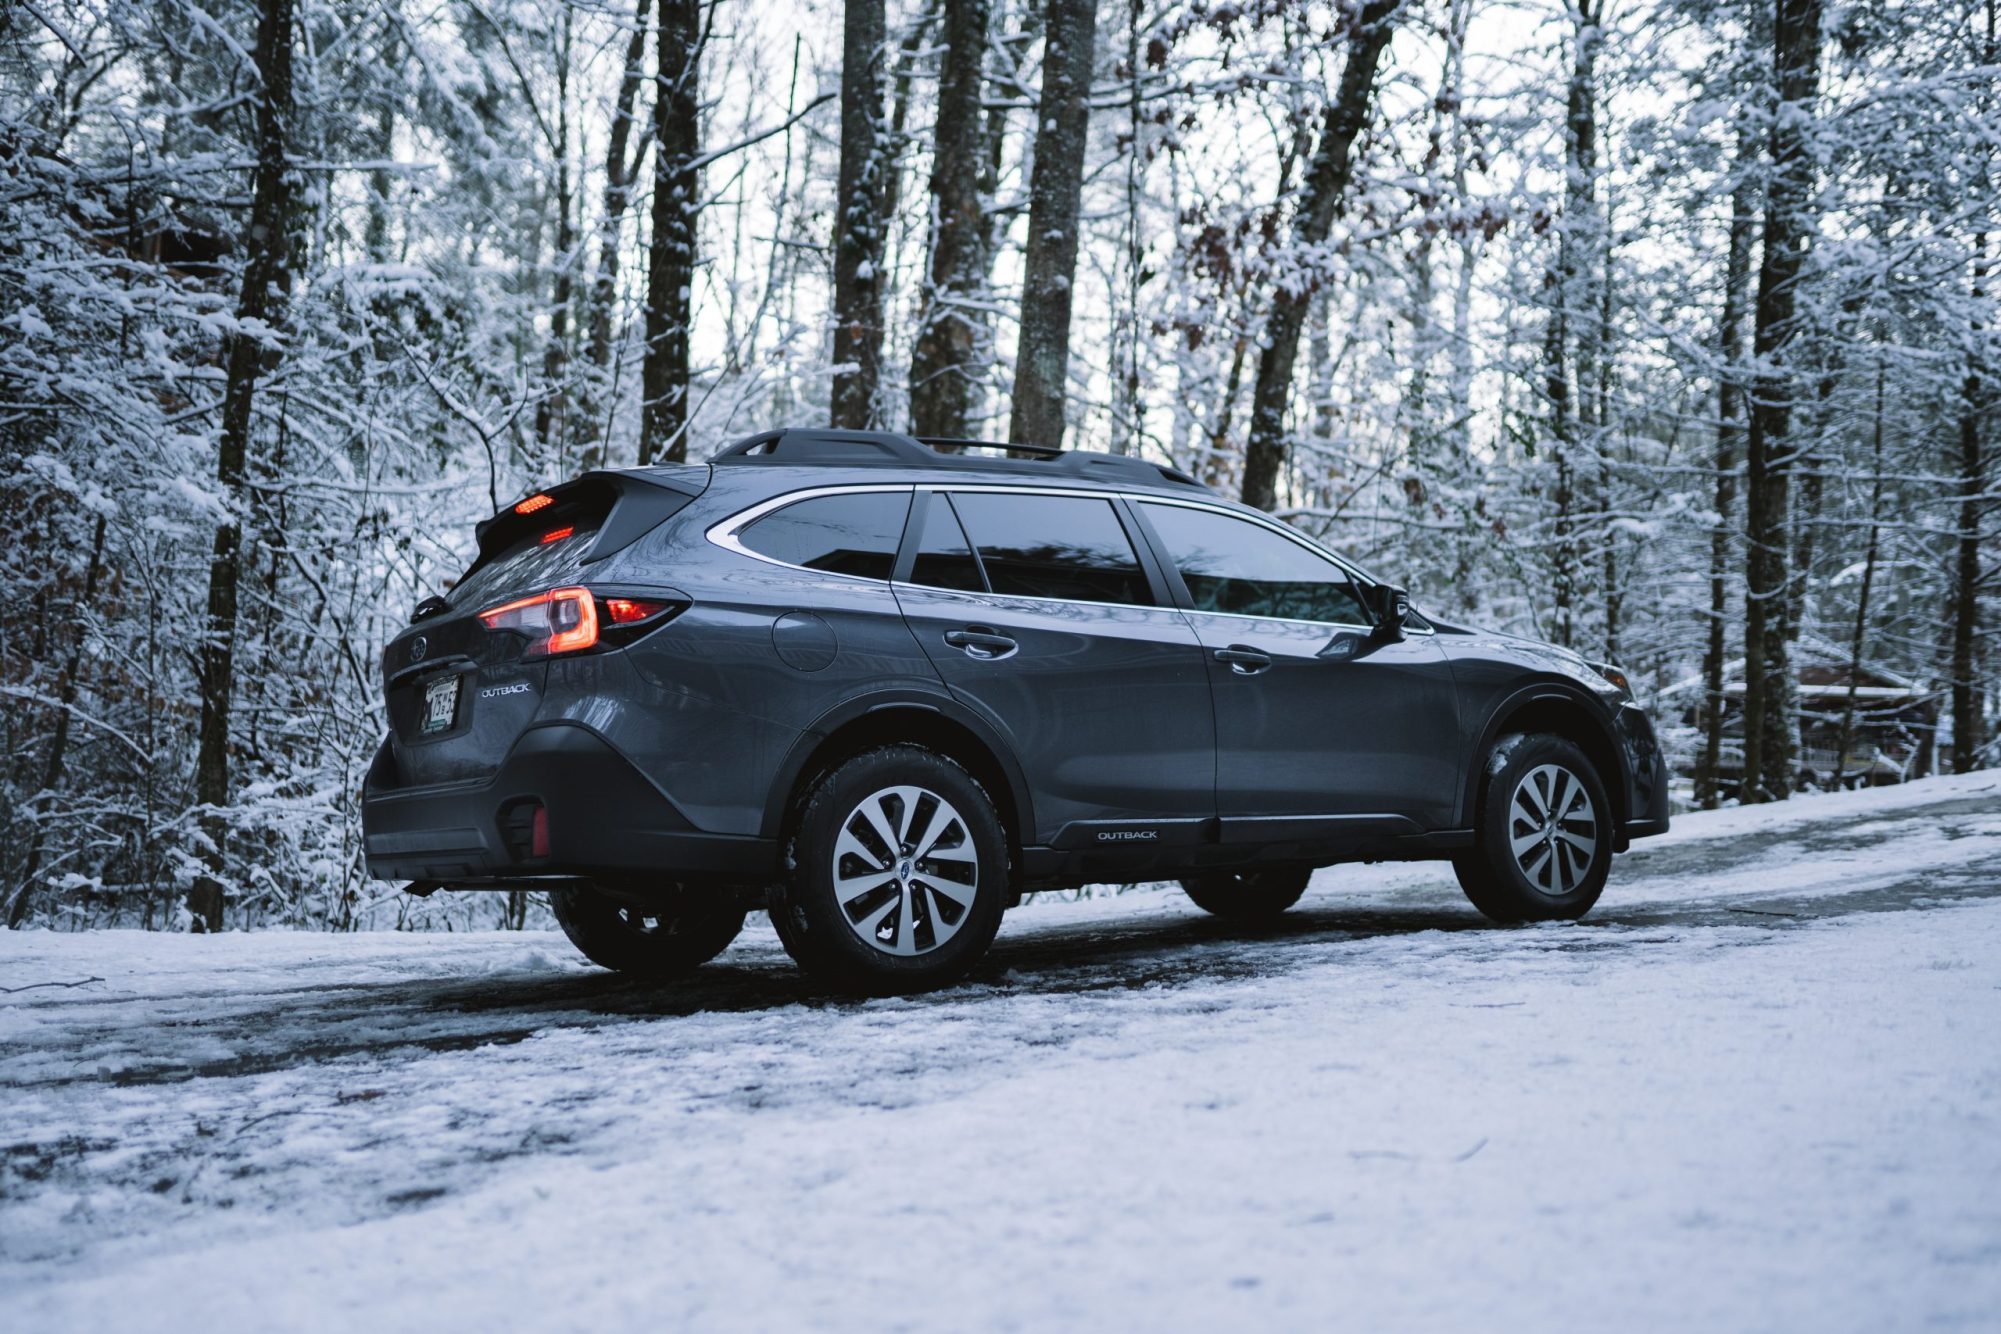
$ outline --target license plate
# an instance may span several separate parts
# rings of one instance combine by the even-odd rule
[[[423,688],[424,711],[420,732],[427,735],[451,730],[455,722],[461,677],[455,673],[434,679]]]

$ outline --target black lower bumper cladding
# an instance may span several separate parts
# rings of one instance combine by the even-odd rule
[[[485,781],[404,789],[395,786],[394,760],[385,747],[371,770],[363,798],[364,847],[371,876],[417,882],[418,893],[447,886],[490,886],[532,878],[707,876],[756,879],[776,869],[776,847],[768,840],[701,832],[608,741],[584,726],[564,723],[535,727],[524,733],[496,773]],[[533,857],[519,836],[522,811],[537,805],[546,809],[547,856]]]

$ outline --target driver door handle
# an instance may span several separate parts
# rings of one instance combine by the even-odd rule
[[[987,627],[975,625],[945,632],[943,637],[946,644],[964,651],[967,656],[980,659],[995,659],[1007,657],[1017,650],[1018,642]]]
[[[1262,651],[1243,645],[1231,645],[1215,651],[1216,660],[1228,664],[1233,672],[1242,675],[1253,675],[1268,669],[1272,663],[1272,658]]]

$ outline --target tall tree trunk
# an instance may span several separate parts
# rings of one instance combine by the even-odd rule
[[[570,156],[569,79],[573,44],[573,9],[566,4],[561,22],[556,61],[557,135],[557,228],[554,271],[550,304],[550,328],[543,364],[544,396],[536,407],[536,439],[545,449],[554,448],[560,473],[561,450],[569,433],[568,410],[569,317],[573,299],[577,250]]]
[[[1988,487],[1982,427],[1990,409],[1990,393],[1984,381],[1984,331],[1978,315],[1987,278],[1987,234],[1977,234],[1972,299],[1975,315],[1970,331],[1968,361],[1962,387],[1959,429],[1959,496],[1952,604],[1951,707],[1953,721],[1952,764],[1954,773],[1965,773],[1979,767],[1985,739],[1984,708],[1987,685],[1980,670],[1978,649],[1981,578],[1981,531]]]
[[[875,421],[882,336],[881,267],[886,230],[880,210],[885,147],[883,68],[886,38],[884,0],[846,0],[841,89],[841,136],[834,245],[833,360],[835,364],[829,421],[836,428],[865,429]]]
[[[1719,321],[1714,501],[1717,519],[1711,534],[1710,567],[1710,606],[1703,666],[1704,692],[1704,740],[1695,771],[1695,796],[1702,809],[1713,809],[1720,803],[1719,773],[1725,706],[1725,679],[1732,516],[1736,503],[1743,404],[1738,374],[1743,354],[1742,330],[1755,228],[1756,182],[1751,170],[1756,149],[1743,135],[1738,147],[1738,182],[1733,190],[1722,311]]]
[[[983,315],[966,304],[982,295],[987,284],[986,221],[980,191],[987,132],[982,110],[984,55],[988,44],[989,0],[944,0],[944,51],[941,62],[931,189],[932,228],[929,271],[910,374],[910,412],[913,431],[925,436],[964,437],[974,377],[987,361],[981,346],[986,327]]]
[[[1875,392],[1873,436],[1873,475],[1868,539],[1850,645],[1849,678],[1842,718],[1838,732],[1833,785],[1839,789],[1846,780],[1846,761],[1853,744],[1857,693],[1865,648],[1871,593],[1880,550],[1880,522],[1884,485],[1883,467],[1885,367],[1879,351]]]
[[[632,30],[628,38],[623,69],[605,154],[605,183],[598,232],[598,258],[592,282],[587,352],[591,368],[582,415],[588,442],[582,462],[586,469],[605,465],[608,422],[601,418],[613,343],[613,324],[620,264],[620,233],[639,159],[628,160],[638,97],[644,81],[644,56],[652,0],[636,0]]]
[[[1952,762],[1954,773],[1966,773],[1979,765],[1984,744],[1984,709],[1987,686],[1981,675],[1978,650],[1979,622],[1981,528],[1985,511],[1989,508],[1987,466],[1982,431],[1992,409],[1993,392],[1986,376],[1987,331],[1982,319],[1990,272],[1989,235],[1984,226],[1974,237],[1967,366],[1962,386],[1959,432],[1959,497],[1952,610],[1951,705],[1953,720]],[[1984,63],[1990,67],[2001,57],[2001,34],[1997,34],[1997,0],[1986,0]],[[1980,180],[1991,196],[1991,149],[1984,146]],[[1991,99],[1983,97],[1981,103],[1984,110]]]
[[[1592,400],[1588,392],[1595,363],[1595,340],[1590,327],[1595,310],[1582,275],[1596,272],[1590,257],[1597,241],[1595,69],[1600,33],[1597,17],[1587,0],[1579,0],[1572,12],[1572,63],[1566,87],[1565,138],[1565,199],[1554,264],[1544,281],[1551,305],[1544,340],[1545,386],[1549,415],[1549,442],[1556,471],[1554,537],[1551,559],[1552,639],[1565,646],[1574,645],[1583,558],[1578,537],[1578,446],[1592,422]]]
[[[1783,800],[1791,790],[1797,740],[1787,608],[1790,584],[1788,515],[1794,452],[1789,436],[1795,387],[1788,364],[1796,337],[1796,290],[1804,262],[1804,246],[1814,229],[1811,213],[1814,175],[1810,128],[1817,95],[1822,14],[1820,0],[1777,0],[1773,38],[1778,107],[1772,123],[1763,249],[1756,305],[1753,349],[1756,366],[1746,440],[1747,608],[1745,627],[1746,677],[1743,801]]]
[[[1345,63],[1335,98],[1324,111],[1314,163],[1304,183],[1294,227],[1294,248],[1305,253],[1325,243],[1339,212],[1352,174],[1353,144],[1369,119],[1380,56],[1391,38],[1398,0],[1365,0],[1347,30]],[[1287,455],[1286,418],[1299,343],[1312,292],[1310,285],[1296,284],[1279,289],[1272,298],[1266,341],[1261,351],[1253,391],[1251,424],[1241,493],[1244,502],[1269,510],[1276,501],[1278,479]]]
[[[293,112],[293,0],[263,0],[253,61],[261,83],[256,105],[257,152],[250,223],[243,238],[245,268],[236,312],[237,328],[225,337],[226,376],[216,474],[230,508],[214,533],[199,669],[200,712],[195,797],[204,808],[203,827],[208,843],[202,856],[209,873],[197,878],[187,899],[198,929],[220,930],[224,919],[225,887],[222,881],[230,790],[229,742],[234,653],[242,563],[240,515],[246,498],[245,471],[256,386],[272,354],[259,333],[243,331],[277,323],[289,276],[293,184],[285,155]]]
[[[1065,401],[1083,170],[1088,134],[1090,88],[1095,46],[1097,0],[1049,0],[1046,12],[1045,50],[1030,182],[1030,207],[1009,438],[1013,442],[1061,446],[1065,425]]]
[[[699,67],[702,44],[703,0],[661,0],[654,111],[655,171],[648,256],[648,286],[645,319],[646,348],[642,374],[643,408],[639,463],[682,462],[687,458],[690,378],[689,326],[691,321],[700,201]]]

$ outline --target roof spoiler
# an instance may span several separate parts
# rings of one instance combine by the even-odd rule
[[[474,569],[529,534],[563,518],[585,517],[600,520],[597,535],[581,562],[587,566],[621,551],[702,493],[709,481],[708,467],[621,471],[595,470],[556,486],[528,494],[475,526],[479,553]]]

